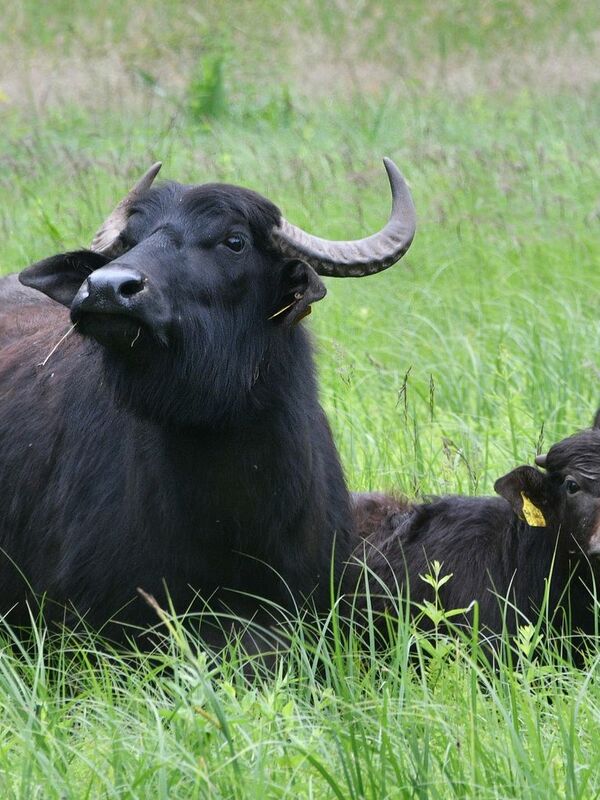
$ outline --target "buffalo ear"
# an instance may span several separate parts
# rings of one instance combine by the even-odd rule
[[[269,319],[287,326],[297,323],[311,312],[311,304],[322,299],[326,293],[326,288],[314,269],[304,261],[297,259],[293,259],[285,262],[282,272],[277,304]]]
[[[508,501],[519,518],[525,520],[531,527],[546,527],[550,503],[550,498],[548,490],[548,477],[532,466],[522,466],[513,470],[496,481],[494,485],[494,490]]]
[[[84,280],[92,271],[106,265],[110,259],[101,254],[86,250],[82,250],[55,255],[33,264],[22,271],[19,275],[19,279],[22,284],[40,291],[59,303],[69,307]]]

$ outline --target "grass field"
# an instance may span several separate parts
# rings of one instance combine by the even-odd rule
[[[411,253],[394,269],[361,281],[328,281],[329,293],[308,322],[315,336],[321,388],[351,489],[392,488],[410,495],[445,492],[488,494],[496,477],[589,422],[600,403],[600,145],[600,6],[592,0],[403,2],[232,2],[218,4],[84,2],[22,0],[5,13],[0,37],[0,187],[0,270],[9,273],[59,249],[84,246],[116,199],[153,160],[162,159],[164,176],[188,182],[223,180],[253,187],[277,203],[289,219],[322,236],[354,238],[380,227],[389,209],[381,156],[392,156],[410,181],[420,219]],[[0,795],[7,798],[154,797],[267,798],[600,798],[600,669],[594,651],[582,671],[560,661],[550,645],[525,628],[516,654],[491,670],[475,640],[423,639],[403,620],[389,658],[358,657],[353,645],[301,628],[279,672],[247,686],[241,677],[243,658],[236,650],[218,672],[174,631],[171,650],[161,662],[102,655],[67,640],[51,646],[42,635],[30,652],[0,651]],[[421,669],[407,657],[410,646],[430,656]]]

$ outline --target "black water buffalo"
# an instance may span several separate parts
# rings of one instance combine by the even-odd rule
[[[465,609],[478,600],[480,624],[489,632],[500,633],[504,625],[511,634],[528,619],[535,620],[542,606],[547,581],[549,585],[547,615],[559,628],[568,616],[572,628],[591,634],[596,631],[598,606],[593,604],[597,585],[600,598],[600,430],[591,428],[562,441],[536,460],[547,472],[523,465],[497,480],[494,487],[501,497],[470,497],[450,496],[417,505],[375,494],[355,495],[352,502],[363,540],[345,576],[347,592],[352,595],[365,578],[357,575],[364,559],[370,571],[370,603],[377,613],[391,609],[399,591],[411,597],[413,613],[419,613],[418,605],[435,600],[434,589],[419,577],[431,573],[434,560],[442,563],[442,575],[453,575],[439,590],[440,603],[447,609]],[[380,630],[385,630],[385,619],[379,619]],[[454,619],[469,622],[470,615]]]
[[[359,277],[377,272],[398,261],[410,246],[416,226],[410,192],[393,162],[385,161],[393,198],[391,218],[379,234],[353,242],[331,242],[309,235],[287,222],[272,203],[250,190],[222,184],[151,186],[160,165],[155,165],[120,203],[95,236],[91,249],[52,256],[22,271],[20,281],[57,302],[36,305],[13,294],[14,285],[8,280],[1,312],[4,331],[21,330],[22,336],[6,338],[0,361],[0,612],[15,624],[28,623],[28,606],[44,595],[44,617],[74,625],[80,617],[93,626],[118,639],[125,625],[144,626],[155,621],[154,612],[135,594],[138,586],[179,611],[210,609],[264,622],[270,618],[256,597],[289,608],[310,599],[318,609],[328,605],[332,553],[334,581],[352,548],[353,523],[349,496],[328,424],[318,401],[309,337],[299,322],[326,293],[319,275]],[[203,634],[218,645],[223,637],[205,627]],[[68,307],[75,332],[60,341],[69,328]]]

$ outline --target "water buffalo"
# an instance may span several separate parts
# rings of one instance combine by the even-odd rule
[[[522,465],[496,481],[494,488],[501,497],[472,497],[450,496],[415,505],[381,495],[354,495],[354,511],[364,540],[357,550],[345,577],[347,593],[353,595],[365,579],[360,573],[364,561],[372,574],[368,581],[372,595],[369,602],[378,614],[392,608],[399,592],[410,597],[413,613],[419,613],[419,604],[436,601],[433,587],[419,577],[431,573],[434,560],[442,563],[442,575],[453,576],[439,589],[439,599],[445,609],[467,609],[478,600],[480,625],[490,633],[498,634],[505,628],[513,634],[521,623],[537,619],[549,581],[547,614],[559,628],[567,617],[572,628],[592,635],[598,625],[596,585],[600,596],[600,429],[587,429],[558,443],[536,461],[545,471]],[[379,618],[379,629],[386,631],[385,619]],[[471,616],[454,619],[469,623]]]
[[[155,621],[154,612],[135,594],[138,586],[179,612],[205,609],[268,623],[268,602],[290,608],[309,600],[318,610],[328,606],[330,575],[337,582],[343,562],[351,553],[353,525],[349,496],[330,429],[318,400],[310,340],[300,321],[327,292],[320,276],[359,277],[378,272],[398,261],[410,247],[416,226],[410,192],[393,162],[385,160],[393,198],[391,218],[380,232],[359,241],[333,242],[311,236],[283,219],[277,207],[251,190],[222,184],[188,185],[172,182],[152,186],[160,164],[154,165],[119,204],[99,230],[90,249],[54,255],[23,270],[20,282],[56,301],[37,305],[14,295],[14,279],[7,282],[3,329],[22,332],[3,341],[0,365],[0,613],[17,626],[29,622],[28,607],[43,596],[45,619],[76,625],[79,619],[119,640],[127,625],[144,627]],[[219,647],[223,635],[206,624],[201,633]]]

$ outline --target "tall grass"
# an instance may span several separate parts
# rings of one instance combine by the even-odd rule
[[[83,639],[68,635],[52,640],[40,629],[26,648],[5,631],[0,660],[0,698],[2,737],[0,752],[0,786],[4,797],[280,797],[451,797],[588,798],[600,791],[595,734],[599,720],[598,654],[592,649],[579,671],[563,660],[551,639],[546,639],[533,627],[524,626],[513,648],[501,648],[493,660],[477,634],[419,633],[403,612],[392,624],[392,644],[385,656],[371,649],[363,627],[344,633],[333,615],[317,625],[294,619],[288,653],[282,656],[275,670],[265,674],[233,645],[221,666],[210,662],[176,619],[169,622],[165,648],[152,656],[112,653],[91,634]]]
[[[165,177],[187,181],[221,180],[253,187],[280,205],[287,218],[323,236],[351,238],[376,230],[387,217],[388,197],[381,156],[393,156],[411,182],[419,217],[418,237],[406,258],[394,269],[361,281],[327,281],[328,293],[307,323],[314,335],[321,389],[351,489],[387,488],[409,494],[490,492],[495,478],[589,421],[600,402],[600,327],[598,323],[600,186],[600,97],[596,69],[599,6],[591,2],[498,3],[340,2],[190,4],[182,2],[105,3],[94,27],[98,4],[90,0],[79,4],[22,2],[7,8],[1,31],[0,270],[10,272],[52,252],[86,245],[113,203],[152,161],[163,159]],[[449,798],[592,798],[600,795],[598,643],[592,642],[584,665],[576,669],[533,619],[492,664],[478,634],[421,634],[401,608],[385,658],[369,647],[369,633],[346,634],[334,616],[317,624],[295,620],[289,650],[274,672],[246,680],[253,667],[234,642],[220,667],[209,660],[176,622],[161,656],[110,652],[94,637],[50,636],[40,627],[26,647],[5,628],[0,646],[0,793],[6,798],[155,797]]]

